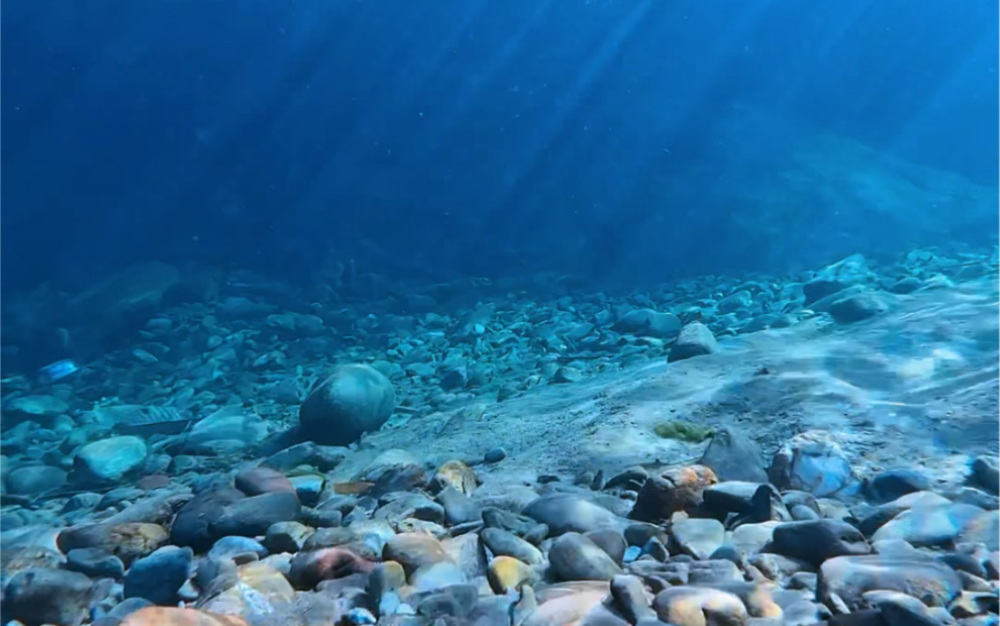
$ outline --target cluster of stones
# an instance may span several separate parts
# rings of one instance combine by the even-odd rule
[[[5,511],[3,563],[3,617],[15,624],[70,626],[246,626],[254,624],[461,624],[531,626],[566,624],[630,626],[929,624],[981,625],[997,622],[1000,563],[997,463],[981,457],[972,465],[968,486],[948,495],[930,491],[928,478],[912,470],[886,471],[829,497],[820,496],[832,483],[803,484],[813,479],[807,457],[816,442],[805,438],[777,453],[768,471],[708,452],[702,464],[650,470],[636,467],[609,478],[591,472],[568,480],[542,475],[531,485],[511,485],[498,496],[479,496],[476,471],[459,460],[430,469],[401,451],[386,451],[348,483],[326,479],[350,451],[308,443],[297,444],[257,463],[196,479],[188,486],[160,474],[103,494],[82,492],[60,502],[58,515],[72,524],[56,531],[30,523],[16,529],[17,512]]]
[[[542,385],[570,384],[601,373],[659,360],[675,361],[718,351],[717,338],[787,326],[821,315],[838,324],[854,324],[889,308],[897,298],[994,273],[992,257],[952,258],[914,252],[898,265],[872,270],[859,254],[796,279],[707,277],[680,281],[653,291],[614,298],[601,293],[575,293],[539,303],[516,291],[484,293],[479,304],[441,314],[442,306],[430,294],[407,293],[353,307],[304,304],[284,312],[264,296],[229,296],[210,302],[178,305],[151,316],[131,348],[111,353],[65,382],[40,385],[29,376],[8,376],[2,379],[4,431],[0,439],[6,473],[23,465],[47,467],[31,469],[32,480],[0,480],[0,488],[12,495],[30,495],[61,486],[69,470],[113,479],[147,456],[144,452],[167,452],[210,465],[212,457],[249,453],[269,432],[294,425],[301,401],[328,377],[333,363],[365,363],[392,382],[396,416],[389,426],[477,401],[503,401]],[[90,459],[108,457],[109,444],[102,450],[81,450],[83,445],[115,435],[137,436],[145,440],[118,439],[118,467],[96,468]],[[370,417],[361,424],[343,424],[324,442],[339,445],[356,440],[359,431],[377,429],[381,418]],[[181,443],[160,441],[170,425],[178,432],[198,421]],[[120,309],[109,296],[96,299],[108,309]],[[134,294],[117,298],[129,303],[143,299]],[[323,431],[309,436],[323,442]]]

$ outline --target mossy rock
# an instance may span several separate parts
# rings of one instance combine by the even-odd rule
[[[714,430],[710,427],[700,426],[689,422],[672,420],[659,423],[653,429],[655,434],[660,437],[666,439],[671,439],[693,443],[699,443],[709,438],[714,434]]]

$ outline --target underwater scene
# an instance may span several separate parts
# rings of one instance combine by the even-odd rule
[[[0,169],[0,625],[35,626],[984,626],[1000,624],[1000,7],[978,0],[94,0],[8,0],[3,4]]]

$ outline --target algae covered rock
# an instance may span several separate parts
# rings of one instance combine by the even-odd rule
[[[395,406],[395,393],[391,382],[382,374],[373,368],[366,365],[353,364],[341,366],[309,394],[299,411],[299,433],[302,438],[323,445],[347,445],[358,440],[363,433],[376,431],[389,419]]]

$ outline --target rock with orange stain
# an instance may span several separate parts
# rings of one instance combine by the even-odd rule
[[[750,623],[750,616],[742,600],[737,596],[722,590],[703,587],[676,586],[668,588],[657,594],[651,606],[661,621],[681,626],[745,626]]]
[[[300,552],[292,559],[290,567],[289,578],[298,589],[311,589],[322,581],[335,579],[358,573],[369,573],[375,568],[375,563],[363,558],[345,547],[332,547],[306,552]]]
[[[437,471],[433,479],[432,485],[437,491],[447,487],[451,487],[466,495],[470,495],[477,486],[477,480],[474,471],[462,461],[452,460],[441,465]]]
[[[295,592],[288,580],[276,569],[270,565],[258,561],[239,566],[235,583],[205,602],[202,607],[205,611],[220,615],[235,616],[250,620],[257,617],[274,613],[283,609],[289,610],[295,598]]]
[[[609,583],[601,581],[579,581],[570,583],[562,583],[550,586],[542,591],[537,592],[537,607],[526,616],[522,626],[579,626],[592,614],[602,611],[605,598],[609,596]]]
[[[57,545],[64,554],[73,549],[84,548],[99,548],[120,558],[127,567],[136,558],[148,555],[168,542],[169,534],[162,526],[146,523],[124,523],[118,524],[98,523],[71,527],[62,531],[57,538]]]
[[[717,483],[718,479],[710,468],[700,465],[693,465],[685,467],[668,469],[657,476],[650,476],[645,482],[639,493],[630,516],[633,519],[652,522],[662,522],[670,519],[673,513],[680,511],[691,511],[702,503],[704,489]]]
[[[196,609],[151,606],[143,608],[130,614],[121,622],[119,626],[247,626],[247,622],[240,618],[234,616],[220,615]]]
[[[412,576],[413,572],[422,567],[444,562],[453,562],[451,558],[438,539],[429,534],[417,533],[403,533],[392,537],[386,544],[382,554],[383,559],[397,561],[402,565],[408,576]]]

